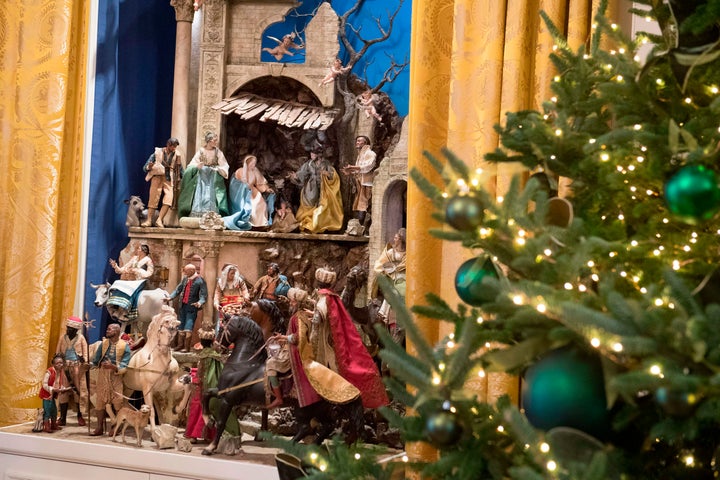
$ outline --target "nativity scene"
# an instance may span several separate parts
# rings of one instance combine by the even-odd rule
[[[371,266],[406,219],[407,133],[389,98],[374,94],[378,111],[371,118],[355,100],[371,87],[352,70],[359,57],[342,64],[339,39],[346,22],[325,2],[278,40],[271,29],[293,10],[281,4],[256,1],[234,3],[206,2],[197,5],[194,22],[201,22],[197,71],[174,74],[196,74],[197,101],[174,101],[173,110],[197,111],[195,124],[178,133],[174,128],[164,146],[147,146],[151,154],[139,168],[145,184],[127,200],[127,243],[116,258],[107,258],[106,276],[89,279],[88,291],[103,314],[73,330],[86,335],[91,329],[103,329],[102,339],[90,343],[81,359],[74,359],[72,378],[87,378],[76,406],[78,422],[88,426],[88,435],[123,443],[135,431],[136,446],[142,447],[144,433],[159,449],[175,447],[180,436],[184,450],[202,443],[204,455],[242,452],[238,423],[241,407],[263,411],[262,427],[301,441],[321,442],[343,426],[342,418],[349,413],[355,419],[348,439],[401,445],[397,432],[366,431],[364,409],[372,409],[373,424],[381,418],[373,409],[390,404],[383,385],[374,324],[385,325],[373,306],[382,303],[382,296],[369,297],[376,272]],[[238,376],[232,373],[252,360],[261,362],[259,370]],[[63,377],[52,375],[44,382],[49,396]],[[282,409],[285,413],[269,428],[267,414]],[[228,435],[237,437],[235,447],[227,447]],[[264,47],[267,37],[278,42],[274,47]],[[187,6],[176,5],[178,16],[183,13]],[[312,362],[318,347],[325,351]],[[310,427],[320,419],[321,430]],[[192,54],[180,44],[177,51]],[[63,402],[63,424],[68,406]],[[322,315],[324,326],[314,324]],[[335,406],[350,404],[340,412]]]

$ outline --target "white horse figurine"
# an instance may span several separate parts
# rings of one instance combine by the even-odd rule
[[[137,301],[137,319],[131,323],[134,332],[138,332],[144,335],[153,317],[161,311],[161,307],[165,304],[165,298],[168,294],[165,290],[158,288],[152,290],[142,290],[139,295]],[[90,283],[91,288],[96,289],[94,305],[99,308],[105,305],[113,318],[120,322],[123,332],[128,321],[124,319],[127,314],[124,310],[118,307],[107,305],[110,294],[111,284],[107,281],[106,283],[97,285]]]
[[[133,391],[142,391],[145,403],[151,406],[150,418],[153,432],[156,426],[155,421],[155,412],[157,408],[160,423],[170,423],[170,417],[181,411],[186,407],[191,391],[191,384],[179,381],[180,369],[177,361],[173,358],[170,346],[176,334],[179,322],[173,308],[164,304],[159,313],[154,316],[147,330],[147,341],[143,348],[136,352],[132,357],[123,378],[127,396]],[[182,399],[177,405],[176,401],[182,391]]]

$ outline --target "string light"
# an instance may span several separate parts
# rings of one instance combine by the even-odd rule
[[[598,348],[601,344],[601,342],[599,338],[595,337],[593,337],[590,342],[591,346],[595,347],[593,348]]]
[[[540,451],[544,453],[548,453],[550,451],[550,447],[548,443],[544,442],[540,444]]]

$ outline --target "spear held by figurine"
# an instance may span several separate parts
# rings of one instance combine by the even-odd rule
[[[88,436],[91,432],[91,404],[90,379],[90,375],[88,365],[84,365],[86,383],[87,393],[87,420]],[[83,322],[83,335],[86,340],[86,344],[88,351],[84,353],[87,355],[84,359],[83,363],[90,362],[89,355],[89,346],[87,334],[88,327],[91,326],[94,320],[90,320],[88,312],[85,312],[85,322]]]

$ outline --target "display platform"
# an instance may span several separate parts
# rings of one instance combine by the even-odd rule
[[[206,444],[200,443],[194,444],[190,452],[182,452],[174,448],[159,450],[151,440],[149,430],[145,431],[142,447],[137,446],[133,429],[129,427],[126,433],[126,443],[122,444],[120,433],[114,443],[111,436],[89,437],[87,427],[75,426],[75,418],[69,419],[68,424],[62,430],[52,433],[32,433],[33,423],[23,424],[0,428],[0,478],[31,480],[66,480],[84,478],[113,480],[117,479],[140,480],[173,480],[188,479],[221,480],[244,478],[258,480],[278,480],[275,456],[278,450],[255,441],[248,435],[243,436],[243,452],[233,456],[218,454],[204,457],[201,453]]]

